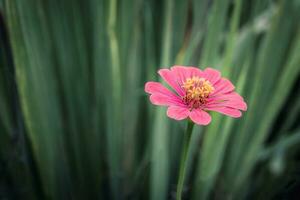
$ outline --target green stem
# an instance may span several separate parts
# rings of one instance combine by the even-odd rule
[[[189,120],[187,123],[187,125],[186,132],[184,136],[183,147],[181,157],[180,166],[179,177],[178,181],[177,188],[176,200],[181,200],[183,185],[184,185],[184,181],[187,165],[187,159],[189,143],[191,136],[194,124],[193,122]]]

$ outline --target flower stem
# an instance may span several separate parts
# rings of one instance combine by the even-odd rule
[[[176,200],[181,200],[183,185],[184,187],[184,177],[186,172],[187,162],[187,157],[189,144],[193,128],[194,124],[193,122],[189,120],[187,123],[186,133],[184,134],[184,138],[182,151],[180,165],[179,177],[177,187]]]

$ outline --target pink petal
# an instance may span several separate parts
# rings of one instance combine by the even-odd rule
[[[167,82],[180,96],[184,96],[184,91],[181,87],[177,81],[177,77],[173,72],[168,69],[162,69],[158,71],[159,75],[165,80],[163,81]]]
[[[169,106],[167,112],[167,116],[176,120],[182,120],[188,117],[189,115],[189,109],[187,108],[175,106]]]
[[[213,85],[219,81],[221,77],[221,73],[219,71],[212,68],[206,68],[203,72],[203,78],[205,78],[210,81],[211,84]]]
[[[235,89],[234,85],[227,79],[223,78],[219,80],[214,86],[215,90],[214,91],[211,95],[212,96],[219,94],[224,94],[230,92],[231,92]]]
[[[226,115],[236,118],[241,117],[242,114],[240,110],[239,112],[239,110],[227,107],[215,107],[211,108],[205,108],[205,110],[209,110],[218,112],[223,114]]]
[[[190,71],[189,72],[192,78],[193,76],[202,77],[203,75],[203,74],[202,70],[196,67],[188,66],[185,68]]]
[[[238,100],[230,100],[228,101],[214,101],[206,104],[205,107],[207,108],[224,107],[228,107],[241,110],[246,111],[247,109],[247,105],[244,101]]]
[[[180,100],[180,99],[173,98],[166,96],[164,96],[160,94],[153,94],[150,96],[150,100],[152,104],[157,105],[166,106],[170,106],[172,105],[184,107],[185,106]]]
[[[155,82],[147,82],[145,86],[145,91],[150,94],[153,94],[150,96],[150,100],[153,104],[158,105],[163,105],[167,106],[172,105],[184,106],[186,105],[182,102],[181,98],[176,95],[163,86],[161,83]]]
[[[173,96],[171,97],[175,96],[178,97],[173,93],[160,83],[158,82],[152,82],[150,81],[145,84],[145,92],[149,93],[150,94],[154,94],[159,93],[164,95]]]
[[[230,93],[216,95],[212,97],[210,97],[208,98],[208,102],[217,101],[233,100],[239,100],[244,101],[243,97],[241,97],[238,93],[234,92],[228,92]]]
[[[209,124],[211,120],[211,116],[206,112],[200,109],[195,109],[191,111],[189,115],[190,119],[195,123],[199,125],[205,125]]]
[[[199,69],[195,67],[176,66],[172,66],[174,67],[171,67],[171,71],[177,76],[178,82],[182,83],[181,84],[185,82],[187,78],[192,78],[190,77],[197,76],[202,77],[202,71]]]

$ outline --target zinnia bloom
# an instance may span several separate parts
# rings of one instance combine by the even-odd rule
[[[247,110],[247,105],[241,96],[234,91],[235,87],[228,79],[221,77],[221,73],[217,70],[211,68],[207,68],[203,71],[195,67],[174,66],[169,69],[161,69],[157,72],[163,79],[174,91],[171,91],[158,82],[147,82],[145,86],[145,91],[150,94],[150,101],[155,105],[168,106],[167,113],[168,117],[178,120],[189,118],[195,123],[201,125],[206,125],[210,123],[211,117],[207,111],[214,111],[236,118],[241,117],[242,114],[240,110],[245,111]]]

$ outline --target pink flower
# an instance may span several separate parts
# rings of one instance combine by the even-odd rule
[[[150,94],[150,101],[155,105],[168,106],[167,113],[168,116],[176,120],[181,120],[189,118],[195,123],[201,125],[206,125],[210,123],[211,117],[206,111],[214,111],[236,118],[241,117],[242,114],[240,110],[245,111],[247,110],[247,105],[241,96],[234,91],[235,87],[228,79],[222,78],[219,71],[211,68],[207,68],[203,71],[196,67],[174,66],[169,69],[162,69],[158,71],[159,75],[171,86],[174,92],[171,91],[158,82],[147,82],[145,86],[145,91]]]

